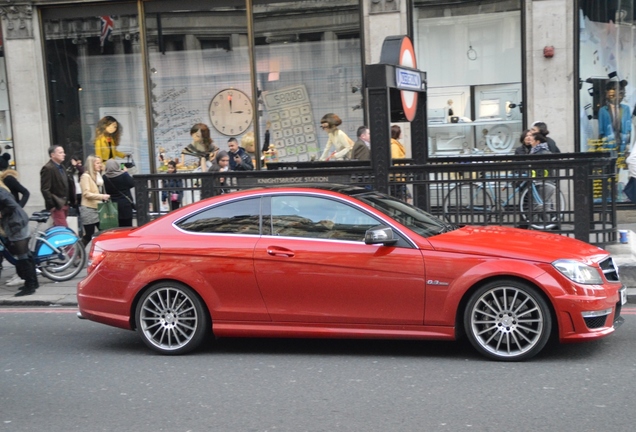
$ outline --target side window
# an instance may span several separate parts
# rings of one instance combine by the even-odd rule
[[[260,198],[237,201],[226,204],[213,207],[199,212],[179,221],[176,225],[183,230],[194,232],[215,233],[224,233],[258,235],[260,234],[259,224],[260,206]]]
[[[330,199],[306,196],[292,195],[271,197],[271,219],[273,235],[296,237],[357,241],[363,241],[366,230],[381,223],[372,217],[349,205]]]

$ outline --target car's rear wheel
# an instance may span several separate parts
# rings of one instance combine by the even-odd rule
[[[523,282],[512,280],[492,281],[478,289],[470,298],[464,313],[464,324],[467,335],[472,345],[481,353],[487,357],[502,361],[519,361],[529,359],[541,351],[549,340],[552,328],[552,319],[549,306],[537,289]]]
[[[175,355],[187,353],[197,348],[205,338],[210,328],[208,315],[202,302],[192,289],[176,282],[162,282],[151,287],[142,295],[136,308],[135,318],[137,330],[146,345],[152,349],[162,354]]]

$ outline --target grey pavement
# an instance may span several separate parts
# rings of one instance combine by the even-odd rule
[[[0,306],[62,306],[73,307],[77,306],[76,290],[78,282],[87,274],[85,269],[75,278],[65,282],[54,282],[40,275],[39,278],[40,288],[32,295],[21,297],[14,297],[19,287],[8,287],[4,283],[15,275],[15,268],[4,259],[0,282]],[[627,230],[628,242],[607,245],[603,247],[610,252],[619,268],[619,272],[621,280],[628,290],[628,303],[636,303],[636,210],[619,216],[618,230]]]

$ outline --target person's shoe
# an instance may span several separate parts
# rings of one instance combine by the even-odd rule
[[[14,297],[18,297],[30,295],[35,293],[36,289],[37,288],[29,288],[23,287],[23,289],[19,290],[14,296]]]
[[[24,280],[18,276],[16,273],[16,275],[5,283],[6,286],[15,286],[22,285],[24,284]]]

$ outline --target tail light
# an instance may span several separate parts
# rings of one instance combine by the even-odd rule
[[[87,274],[90,274],[101,262],[105,257],[105,251],[98,246],[92,245],[89,255],[88,260],[87,270]]]

